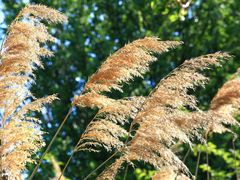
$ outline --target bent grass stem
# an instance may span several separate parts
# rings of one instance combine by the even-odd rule
[[[28,179],[28,180],[32,180],[37,171],[41,164],[43,159],[44,159],[45,155],[47,154],[56,138],[59,133],[64,125],[66,121],[72,112],[73,111],[73,107],[71,107],[65,117],[61,124],[57,130],[53,138],[52,139],[44,152],[41,157],[34,169],[31,175]]]

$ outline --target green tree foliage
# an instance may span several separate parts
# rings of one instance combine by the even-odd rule
[[[128,42],[147,35],[156,36],[164,40],[182,40],[185,44],[181,47],[160,57],[158,62],[154,63],[150,72],[146,74],[144,80],[138,80],[124,91],[134,95],[147,94],[160,79],[186,59],[200,55],[217,51],[225,51],[235,56],[235,61],[228,62],[222,67],[207,73],[211,80],[205,89],[196,91],[202,108],[207,110],[207,105],[218,89],[240,65],[239,61],[240,55],[239,51],[240,47],[240,0],[213,0],[209,1],[193,0],[189,8],[183,9],[176,0],[110,0],[106,1],[102,0],[87,1],[83,0],[30,0],[31,3],[40,3],[57,9],[65,13],[69,18],[68,24],[62,26],[52,26],[51,30],[58,39],[57,44],[49,47],[55,52],[55,59],[45,59],[45,69],[38,72],[36,81],[39,82],[32,87],[35,96],[40,97],[50,94],[58,93],[61,100],[46,108],[42,115],[44,122],[44,130],[48,132],[45,136],[47,143],[53,136],[66,113],[75,94],[79,94],[86,80],[99,66],[104,59],[111,53]],[[54,155],[62,167],[67,160],[72,149],[77,142],[81,134],[92,117],[94,112],[83,109],[79,110],[75,109],[51,149],[51,155]],[[233,135],[227,134],[223,136],[211,136],[209,140],[209,152],[210,172],[212,176],[224,178],[235,178],[232,174],[234,168],[230,162],[233,156],[231,151]],[[86,153],[80,152],[73,159],[65,174],[69,179],[81,179],[87,175],[108,157],[103,154]],[[0,5],[7,25],[16,14],[28,1],[24,0],[4,0]],[[35,179],[44,179],[54,176],[51,160],[47,156],[41,167],[39,172]],[[145,179],[139,176],[149,176],[152,172],[148,172],[142,168],[134,170],[129,167],[130,175],[126,178]],[[203,154],[207,150],[203,148],[198,179],[206,179],[206,159]],[[185,161],[194,173],[196,165],[196,157],[191,152]],[[180,147],[179,152],[183,157],[188,148]],[[240,148],[240,140],[235,141],[236,150]],[[3,33],[6,29],[6,25],[1,23]],[[118,97],[122,96],[116,92],[111,95]],[[126,93],[123,96],[130,95]]]
[[[213,177],[217,179],[228,179],[233,178],[236,172],[232,170],[236,168],[236,170],[239,175],[240,171],[240,168],[239,170],[240,164],[239,165],[240,161],[236,161],[237,158],[238,160],[240,155],[239,150],[233,151],[233,149],[229,149],[229,150],[223,148],[219,148],[214,144],[211,142],[210,142],[206,145],[197,145],[194,149],[194,155],[197,156],[197,152],[200,150],[203,153],[204,157],[207,151],[209,156],[210,154],[210,160],[213,159],[217,159],[217,161],[224,165],[224,168],[220,166],[216,166],[216,164],[214,164],[212,166],[205,163],[204,163],[199,166],[201,170],[205,172],[209,171]]]

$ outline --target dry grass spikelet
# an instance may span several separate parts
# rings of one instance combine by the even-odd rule
[[[32,112],[41,111],[44,104],[50,103],[57,98],[56,95],[49,96],[44,98],[36,99],[29,90],[29,88],[34,81],[34,70],[43,66],[40,58],[54,55],[51,51],[44,47],[44,44],[48,41],[53,41],[56,39],[47,32],[47,27],[40,20],[46,20],[49,22],[62,22],[66,20],[66,17],[57,11],[42,5],[27,5],[18,15],[9,27],[7,34],[2,46],[0,54],[1,58],[0,69],[0,107],[2,111],[1,124],[0,130],[1,140],[0,153],[1,159],[0,170],[1,178],[6,179],[16,179],[20,177],[21,173],[25,168],[26,163],[32,163],[35,161],[30,157],[39,150],[44,144],[42,136],[43,132],[42,132],[39,124],[40,120],[31,116]]]

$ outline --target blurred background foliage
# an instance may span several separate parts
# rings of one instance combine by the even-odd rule
[[[225,63],[219,68],[206,72],[211,79],[205,89],[199,87],[195,92],[199,100],[199,106],[203,109],[207,109],[210,101],[219,88],[236,70],[240,65],[239,61],[240,55],[240,0],[212,0],[208,1],[198,0],[193,0],[188,8],[184,8],[175,0],[88,0],[0,0],[0,31],[2,39],[7,26],[26,3],[40,3],[59,10],[66,14],[69,20],[68,24],[50,27],[50,31],[59,39],[56,43],[48,46],[56,53],[54,58],[44,60],[45,69],[37,72],[37,83],[32,88],[33,94],[39,98],[56,92],[61,100],[45,108],[39,116],[42,116],[46,142],[48,144],[68,110],[74,95],[79,94],[89,76],[96,71],[106,57],[130,41],[147,36],[156,36],[164,40],[180,40],[184,42],[182,46],[159,57],[159,61],[151,65],[151,72],[146,74],[144,80],[138,79],[125,87],[125,94],[114,92],[113,96],[117,98],[122,96],[135,95],[147,95],[160,79],[180,64],[186,59],[200,55],[217,51],[226,51],[233,55],[233,59]],[[207,149],[205,145],[197,145],[184,160],[194,175],[196,168],[197,152],[201,151],[200,162],[197,179],[206,179],[208,170],[213,179],[236,179],[236,172],[240,173],[240,142],[238,138],[235,143],[236,152],[232,143],[233,135],[229,134],[209,136]],[[94,111],[87,109],[75,109],[54,144],[49,155],[45,159],[34,179],[49,179],[55,177],[52,159],[52,155],[62,169],[70,154],[70,153],[84,129],[93,116]],[[65,174],[68,179],[82,179],[86,176],[108,157],[109,153],[103,152],[99,154],[79,152],[74,157]],[[149,179],[154,173],[152,167],[139,163],[137,169],[129,168],[127,179]],[[189,147],[179,146],[177,150],[182,160]],[[118,179],[123,179],[124,169],[119,175]],[[90,178],[94,179],[101,169]],[[33,165],[29,165],[29,171],[33,170]],[[239,134],[240,130],[235,128],[234,131]],[[210,163],[206,164],[207,155]],[[183,4],[187,2],[182,0]]]

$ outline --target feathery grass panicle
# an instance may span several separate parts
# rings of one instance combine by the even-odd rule
[[[110,56],[107,59],[101,66],[97,72],[90,77],[84,88],[83,93],[84,95],[74,97],[73,105],[77,105],[82,107],[86,106],[90,107],[94,105],[95,106],[107,103],[109,99],[107,99],[103,96],[97,95],[103,92],[110,92],[113,88],[121,91],[121,84],[127,82],[137,76],[143,77],[142,76],[148,69],[149,64],[157,60],[153,53],[162,53],[181,44],[181,42],[175,41],[161,41],[157,38],[153,37],[145,37],[145,38],[137,40],[133,42],[126,45]]]
[[[141,107],[145,99],[142,97],[132,97],[129,99],[114,100],[113,104],[108,105],[101,109],[99,111],[93,120],[89,125],[81,137],[80,144],[79,142],[78,150],[82,150],[97,151],[97,147],[104,147],[108,151],[115,150],[121,148],[124,144],[123,137],[127,137],[128,133],[122,126],[128,122],[129,118],[133,119],[138,111]]]
[[[191,142],[187,133],[186,135],[186,130],[192,130],[194,135],[199,133],[193,131],[199,128],[203,128],[204,122],[208,115],[206,115],[197,108],[196,100],[194,96],[188,94],[189,89],[193,89],[197,86],[206,84],[207,78],[201,74],[200,75],[201,70],[208,68],[211,65],[219,65],[219,61],[223,58],[227,58],[229,55],[222,53],[216,53],[198,57],[185,62],[178,68],[161,81],[151,95],[148,97],[143,106],[142,111],[139,112],[136,117],[133,121],[134,125],[136,123],[140,124],[139,133],[143,128],[143,133],[152,138],[151,133],[152,128],[157,128],[153,130],[157,132],[158,137],[154,137],[157,139],[168,144],[169,146],[175,143],[175,138],[183,142]],[[190,108],[190,112],[185,108]],[[149,131],[149,136],[148,134],[146,131]]]
[[[216,114],[221,118],[215,119],[214,119],[209,123],[208,132],[213,132],[222,133],[226,131],[230,131],[229,129],[224,126],[227,125],[235,125],[240,126],[239,122],[235,119],[235,116],[239,114],[240,104],[240,81],[239,76],[240,71],[238,68],[238,70],[229,81],[228,81],[220,88],[218,92],[213,99],[210,106],[210,110],[208,110],[214,114]]]
[[[177,68],[169,75],[160,81],[160,82],[148,99],[147,103],[143,107],[148,110],[153,108],[157,105],[159,106],[163,105],[164,106],[168,106],[174,108],[181,107],[185,107],[187,106],[193,109],[197,109],[196,102],[196,98],[193,96],[188,94],[188,89],[193,89],[197,86],[201,85],[203,86],[207,81],[207,77],[203,76],[199,71],[209,68],[210,65],[220,65],[219,62],[222,58],[227,58],[230,56],[226,54],[218,52],[219,53],[205,55],[192,59],[185,61],[181,66]],[[143,110],[135,120],[135,123],[141,120],[141,114],[145,112]]]
[[[32,16],[34,16],[33,19],[35,21],[39,21],[38,19],[49,21],[47,22],[52,23],[60,23],[67,22],[67,17],[56,10],[48,7],[44,5],[34,5],[30,4],[28,5],[20,11],[19,15],[25,17],[32,18]],[[35,18],[39,18],[37,19]]]
[[[127,82],[137,76],[143,77],[142,76],[148,69],[149,64],[157,59],[154,55],[154,53],[162,53],[181,44],[181,42],[173,41],[161,41],[157,38],[151,37],[145,37],[147,38],[140,39],[130,43],[117,51],[106,60],[95,74],[91,76],[86,84],[82,95],[75,97],[73,104],[82,107],[95,107],[99,108],[99,111],[82,136],[77,150],[89,150],[96,151],[96,147],[101,146],[110,151],[122,147],[124,143],[122,142],[121,138],[126,137],[128,133],[121,126],[128,122],[130,118],[134,119],[135,115],[139,110],[144,102],[145,98],[141,97],[132,97],[118,100],[112,99],[101,94],[101,92],[108,92],[115,89],[122,91],[121,84]]]
[[[9,27],[5,40],[4,40],[0,54],[1,58],[0,69],[0,107],[2,111],[1,124],[0,130],[1,140],[0,153],[1,159],[0,170],[1,178],[10,179],[17,179],[25,168],[26,163],[32,163],[35,161],[30,157],[39,150],[44,144],[42,136],[43,133],[39,125],[40,121],[36,118],[31,116],[32,112],[41,111],[44,104],[50,103],[57,98],[56,95],[49,96],[44,98],[36,99],[29,90],[29,88],[34,81],[34,70],[39,67],[43,68],[40,58],[53,55],[54,54],[43,46],[47,41],[53,41],[56,39],[47,32],[47,27],[40,20],[46,20],[49,22],[62,22],[66,20],[66,17],[57,11],[42,5],[28,5],[24,8],[23,8]]]
[[[211,65],[219,65],[220,61],[229,57],[229,55],[222,53],[216,53],[198,57],[184,62],[180,67],[176,69],[161,81],[145,101],[141,111],[140,110],[133,121],[133,124],[139,124],[139,127],[136,131],[136,133],[132,139],[125,148],[121,151],[122,155],[120,163],[118,160],[111,166],[116,170],[121,167],[121,163],[126,162],[131,162],[136,160],[140,160],[153,165],[157,169],[164,167],[170,167],[175,172],[181,171],[187,174],[189,173],[188,169],[184,164],[171,150],[171,146],[178,141],[191,144],[191,139],[197,135],[200,140],[202,135],[198,131],[207,127],[207,121],[210,114],[200,111],[197,107],[196,100],[194,96],[189,95],[188,90],[193,89],[197,86],[206,84],[207,78],[200,74],[201,71],[207,68]],[[117,172],[111,172],[111,167],[98,178],[103,179],[106,177],[113,180]]]
[[[10,178],[18,177],[25,168],[26,163],[32,163],[35,161],[31,157],[31,155],[41,148],[45,144],[42,137],[43,133],[40,129],[39,125],[39,119],[37,118],[26,116],[28,112],[37,111],[41,110],[43,104],[49,103],[57,97],[54,96],[49,96],[46,98],[39,99],[25,106],[18,112],[12,116],[9,122],[5,124],[4,128],[0,128],[1,142],[0,150],[1,160],[1,169],[3,174]],[[30,105],[33,104],[33,106]]]
[[[123,83],[125,83],[137,76],[143,77],[141,76],[148,70],[149,64],[157,60],[152,53],[162,53],[167,51],[181,44],[181,42],[175,41],[161,41],[157,38],[151,37],[145,37],[144,39],[140,39],[126,45],[110,56],[107,59],[101,66],[97,72],[91,76],[85,86],[85,91],[89,91],[100,92],[107,91],[108,93],[112,89],[116,89],[122,92],[121,85]]]

